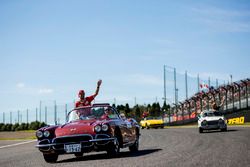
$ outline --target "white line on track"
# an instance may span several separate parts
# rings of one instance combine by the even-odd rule
[[[0,149],[14,146],[25,144],[30,143],[35,141],[37,140],[29,140],[31,141],[27,141],[13,144],[9,145],[1,146]]]

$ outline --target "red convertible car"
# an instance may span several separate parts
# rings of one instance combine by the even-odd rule
[[[95,104],[91,106],[76,108],[68,113],[67,122],[63,125],[50,126],[44,127],[36,131],[36,135],[38,142],[36,146],[43,154],[44,158],[46,162],[53,163],[57,161],[58,155],[63,154],[73,154],[77,157],[81,157],[85,153],[93,151],[106,151],[109,157],[113,157],[118,155],[121,148],[129,147],[129,149],[132,153],[138,151],[139,143],[140,130],[138,122],[133,121],[123,120],[118,113],[116,109],[112,107],[108,104]]]

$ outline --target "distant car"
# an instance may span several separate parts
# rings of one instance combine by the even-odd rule
[[[140,121],[140,124],[142,129],[147,128],[147,129],[152,128],[164,128],[164,122],[162,118],[163,117],[148,117],[144,118],[144,119]]]
[[[198,117],[198,124],[199,132],[202,133],[203,133],[204,130],[215,130],[220,129],[222,131],[227,131],[227,125],[224,117],[220,112],[216,111],[203,111]]]
[[[81,157],[85,153],[92,151],[107,151],[108,156],[113,157],[119,154],[120,148],[129,147],[130,152],[134,152],[138,151],[139,145],[139,141],[140,129],[138,123],[121,119],[116,109],[112,107],[108,104],[94,104],[93,106],[76,108],[68,113],[67,123],[61,125],[45,127],[40,129],[36,131],[36,135],[38,142],[36,146],[43,154],[45,161],[51,163],[56,162],[59,154],[73,154],[77,157]]]

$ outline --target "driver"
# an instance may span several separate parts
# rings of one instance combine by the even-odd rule
[[[85,97],[85,93],[84,90],[80,90],[78,94],[78,96],[80,100],[75,103],[75,108],[80,107],[87,106],[91,105],[91,103],[98,94],[99,92],[100,85],[102,84],[102,80],[100,80],[97,82],[97,86],[95,94],[87,97]]]
[[[103,119],[105,119],[112,118],[113,114],[112,110],[110,109],[112,108],[108,108],[104,110],[104,114],[100,117]]]

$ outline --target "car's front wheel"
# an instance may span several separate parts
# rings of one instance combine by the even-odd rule
[[[55,163],[56,162],[58,158],[58,154],[53,153],[51,154],[43,154],[44,158],[45,161],[49,163]]]
[[[199,131],[199,133],[203,133],[203,130],[200,126]]]
[[[129,146],[130,153],[131,152],[137,152],[139,148],[139,137],[137,137],[137,138],[133,145],[131,146]]]
[[[108,148],[107,153],[108,157],[115,157],[119,155],[120,151],[120,146],[119,141],[117,137],[115,137],[114,141],[110,147]]]

